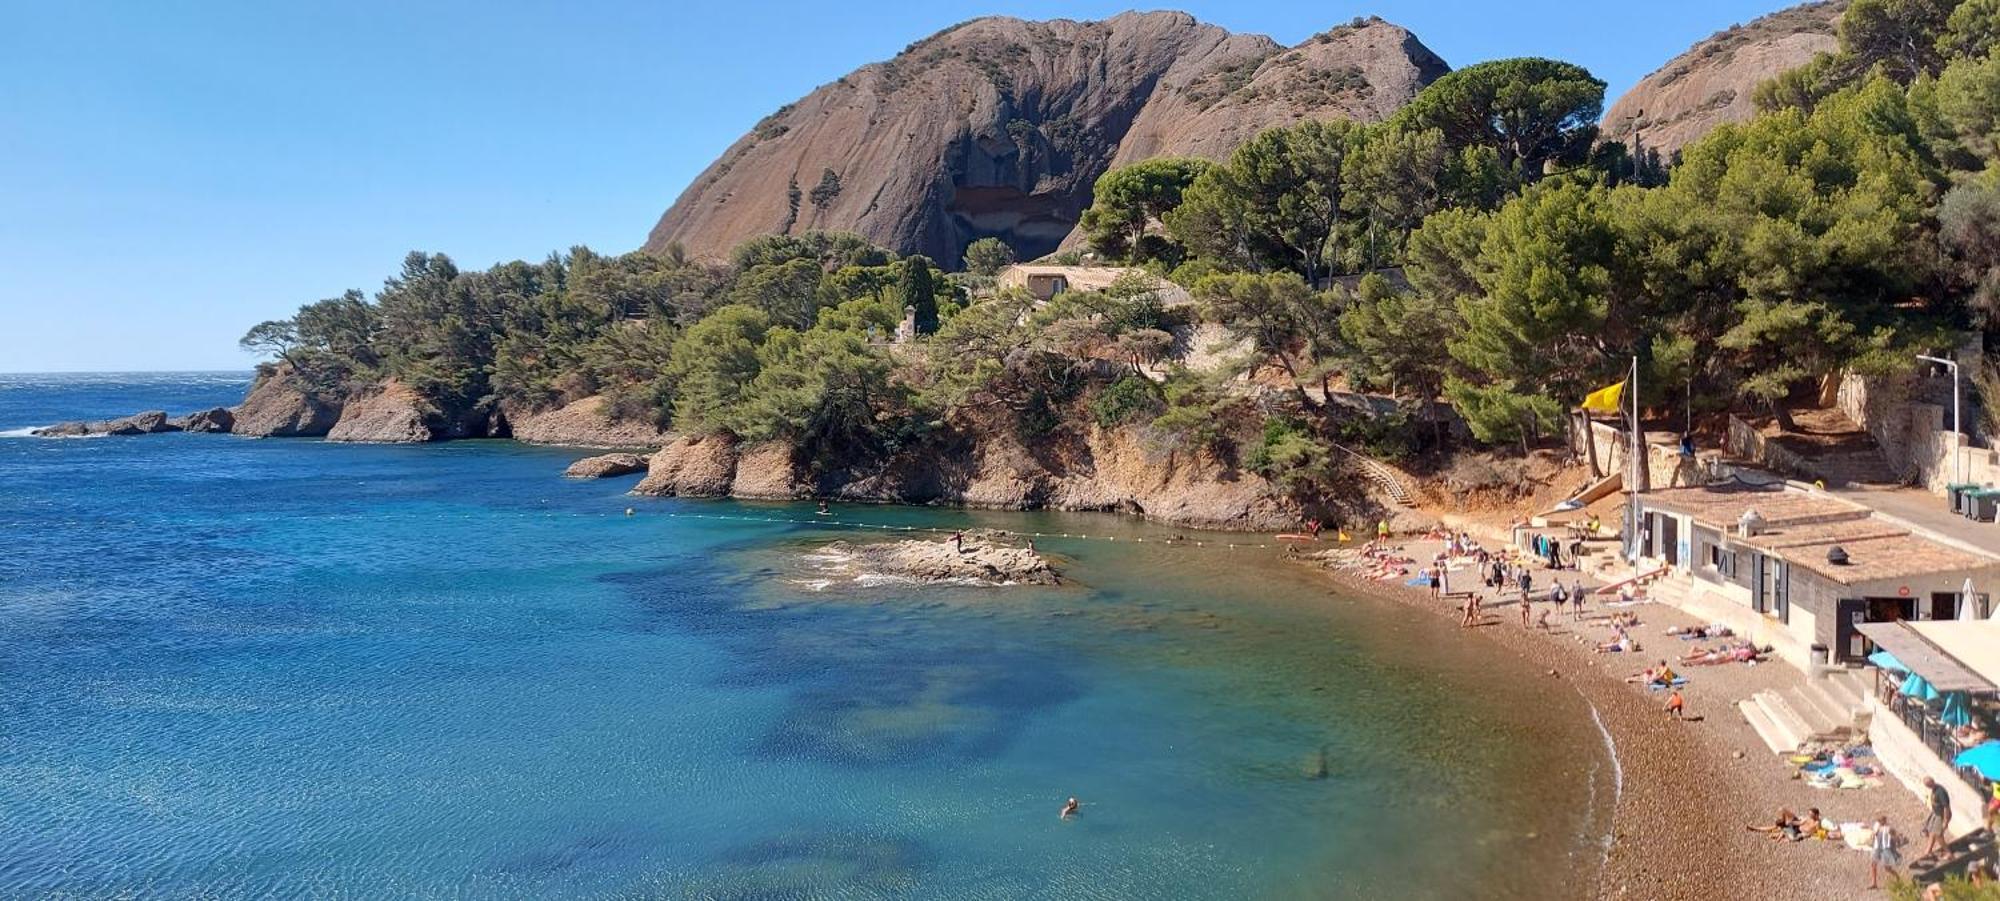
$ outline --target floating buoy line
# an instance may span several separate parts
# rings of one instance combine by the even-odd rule
[[[962,528],[946,528],[858,522],[822,517],[793,517],[658,511],[654,515],[688,519],[848,528],[886,532],[923,533],[948,535],[969,530]],[[1102,541],[1109,542],[1148,543],[1181,547],[1196,547],[1214,549],[1278,549],[1287,545],[1267,543],[1237,543],[1179,537],[1175,538],[1120,537],[1079,533],[1029,532],[993,529],[1008,535],[1029,538]],[[634,511],[628,507],[625,515],[633,515]]]

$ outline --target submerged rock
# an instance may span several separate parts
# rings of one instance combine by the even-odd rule
[[[645,456],[634,453],[612,453],[580,459],[571,464],[564,472],[564,477],[585,479],[616,477],[646,471],[649,463]]]
[[[901,577],[927,583],[1042,584],[1060,584],[1060,576],[1044,557],[1031,548],[1003,543],[1012,540],[1006,533],[978,530],[966,532],[961,545],[949,537],[860,544],[837,540],[821,548],[822,553],[840,560],[843,567],[860,575]]]

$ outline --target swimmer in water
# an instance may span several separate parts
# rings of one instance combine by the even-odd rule
[[[1063,806],[1060,814],[1060,818],[1067,819],[1079,813],[1081,804],[1077,798],[1071,797]]]

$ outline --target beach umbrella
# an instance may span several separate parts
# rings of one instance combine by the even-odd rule
[[[1961,753],[1954,760],[1954,766],[1972,768],[1987,778],[2000,780],[2000,740],[1984,742]]]
[[[1944,693],[1939,716],[1940,721],[1947,725],[1955,727],[1963,726],[1971,722],[1971,714],[1967,694],[1961,691]]]
[[[1920,676],[1912,673],[1903,683],[1900,688],[1901,693],[1907,697],[1912,697],[1922,701],[1928,701],[1935,700],[1938,696],[1936,690],[1925,680]]]
[[[1975,598],[1974,586],[1971,579],[1967,578],[1963,584],[1960,599],[1960,605],[1956,619],[1963,621],[1975,621],[1979,619]]]

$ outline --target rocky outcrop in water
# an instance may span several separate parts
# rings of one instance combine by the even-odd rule
[[[343,405],[339,418],[326,434],[329,441],[377,443],[424,443],[434,438],[425,404],[414,390],[391,378],[368,393],[349,398]]]
[[[127,436],[181,431],[180,427],[170,420],[164,411],[148,411],[112,420],[67,422],[33,430],[31,434],[37,437],[85,437],[107,435]]]
[[[564,472],[565,477],[582,479],[609,478],[644,472],[648,469],[648,457],[639,454],[620,452],[589,457],[575,461]]]
[[[1061,579],[1045,558],[1018,539],[998,531],[972,530],[962,533],[962,544],[947,537],[878,543],[831,542],[821,548],[819,556],[828,568],[844,575],[897,577],[930,584],[946,583],[1002,585],[1021,584],[1054,585]]]
[[[734,482],[738,459],[735,440],[725,435],[683,437],[669,443],[650,458],[647,476],[633,489],[635,494],[655,496],[719,497],[729,495]]]
[[[902,253],[921,253],[955,268],[968,242],[985,235],[1003,238],[1024,260],[1055,250],[1089,204],[1094,181],[1111,166],[1171,153],[1221,157],[1262,128],[1308,117],[1382,119],[1448,68],[1407,31],[1379,20],[1359,20],[1288,49],[1263,36],[1234,34],[1179,12],[1123,13],[1103,21],[1028,21],[998,17],[974,19],[915,43],[888,62],[866,65],[769,115],[699,175],[653,228],[645,248],[659,253],[676,244],[697,257],[718,259],[750,236],[815,229],[851,231]]]
[[[337,399],[323,396],[302,386],[289,367],[278,366],[259,372],[243,402],[233,410],[233,433],[257,437],[320,437],[325,435],[341,417],[341,405]]]
[[[210,409],[196,412],[170,420],[170,424],[183,431],[195,433],[230,433],[234,426],[234,414],[227,408],[217,407]]]

